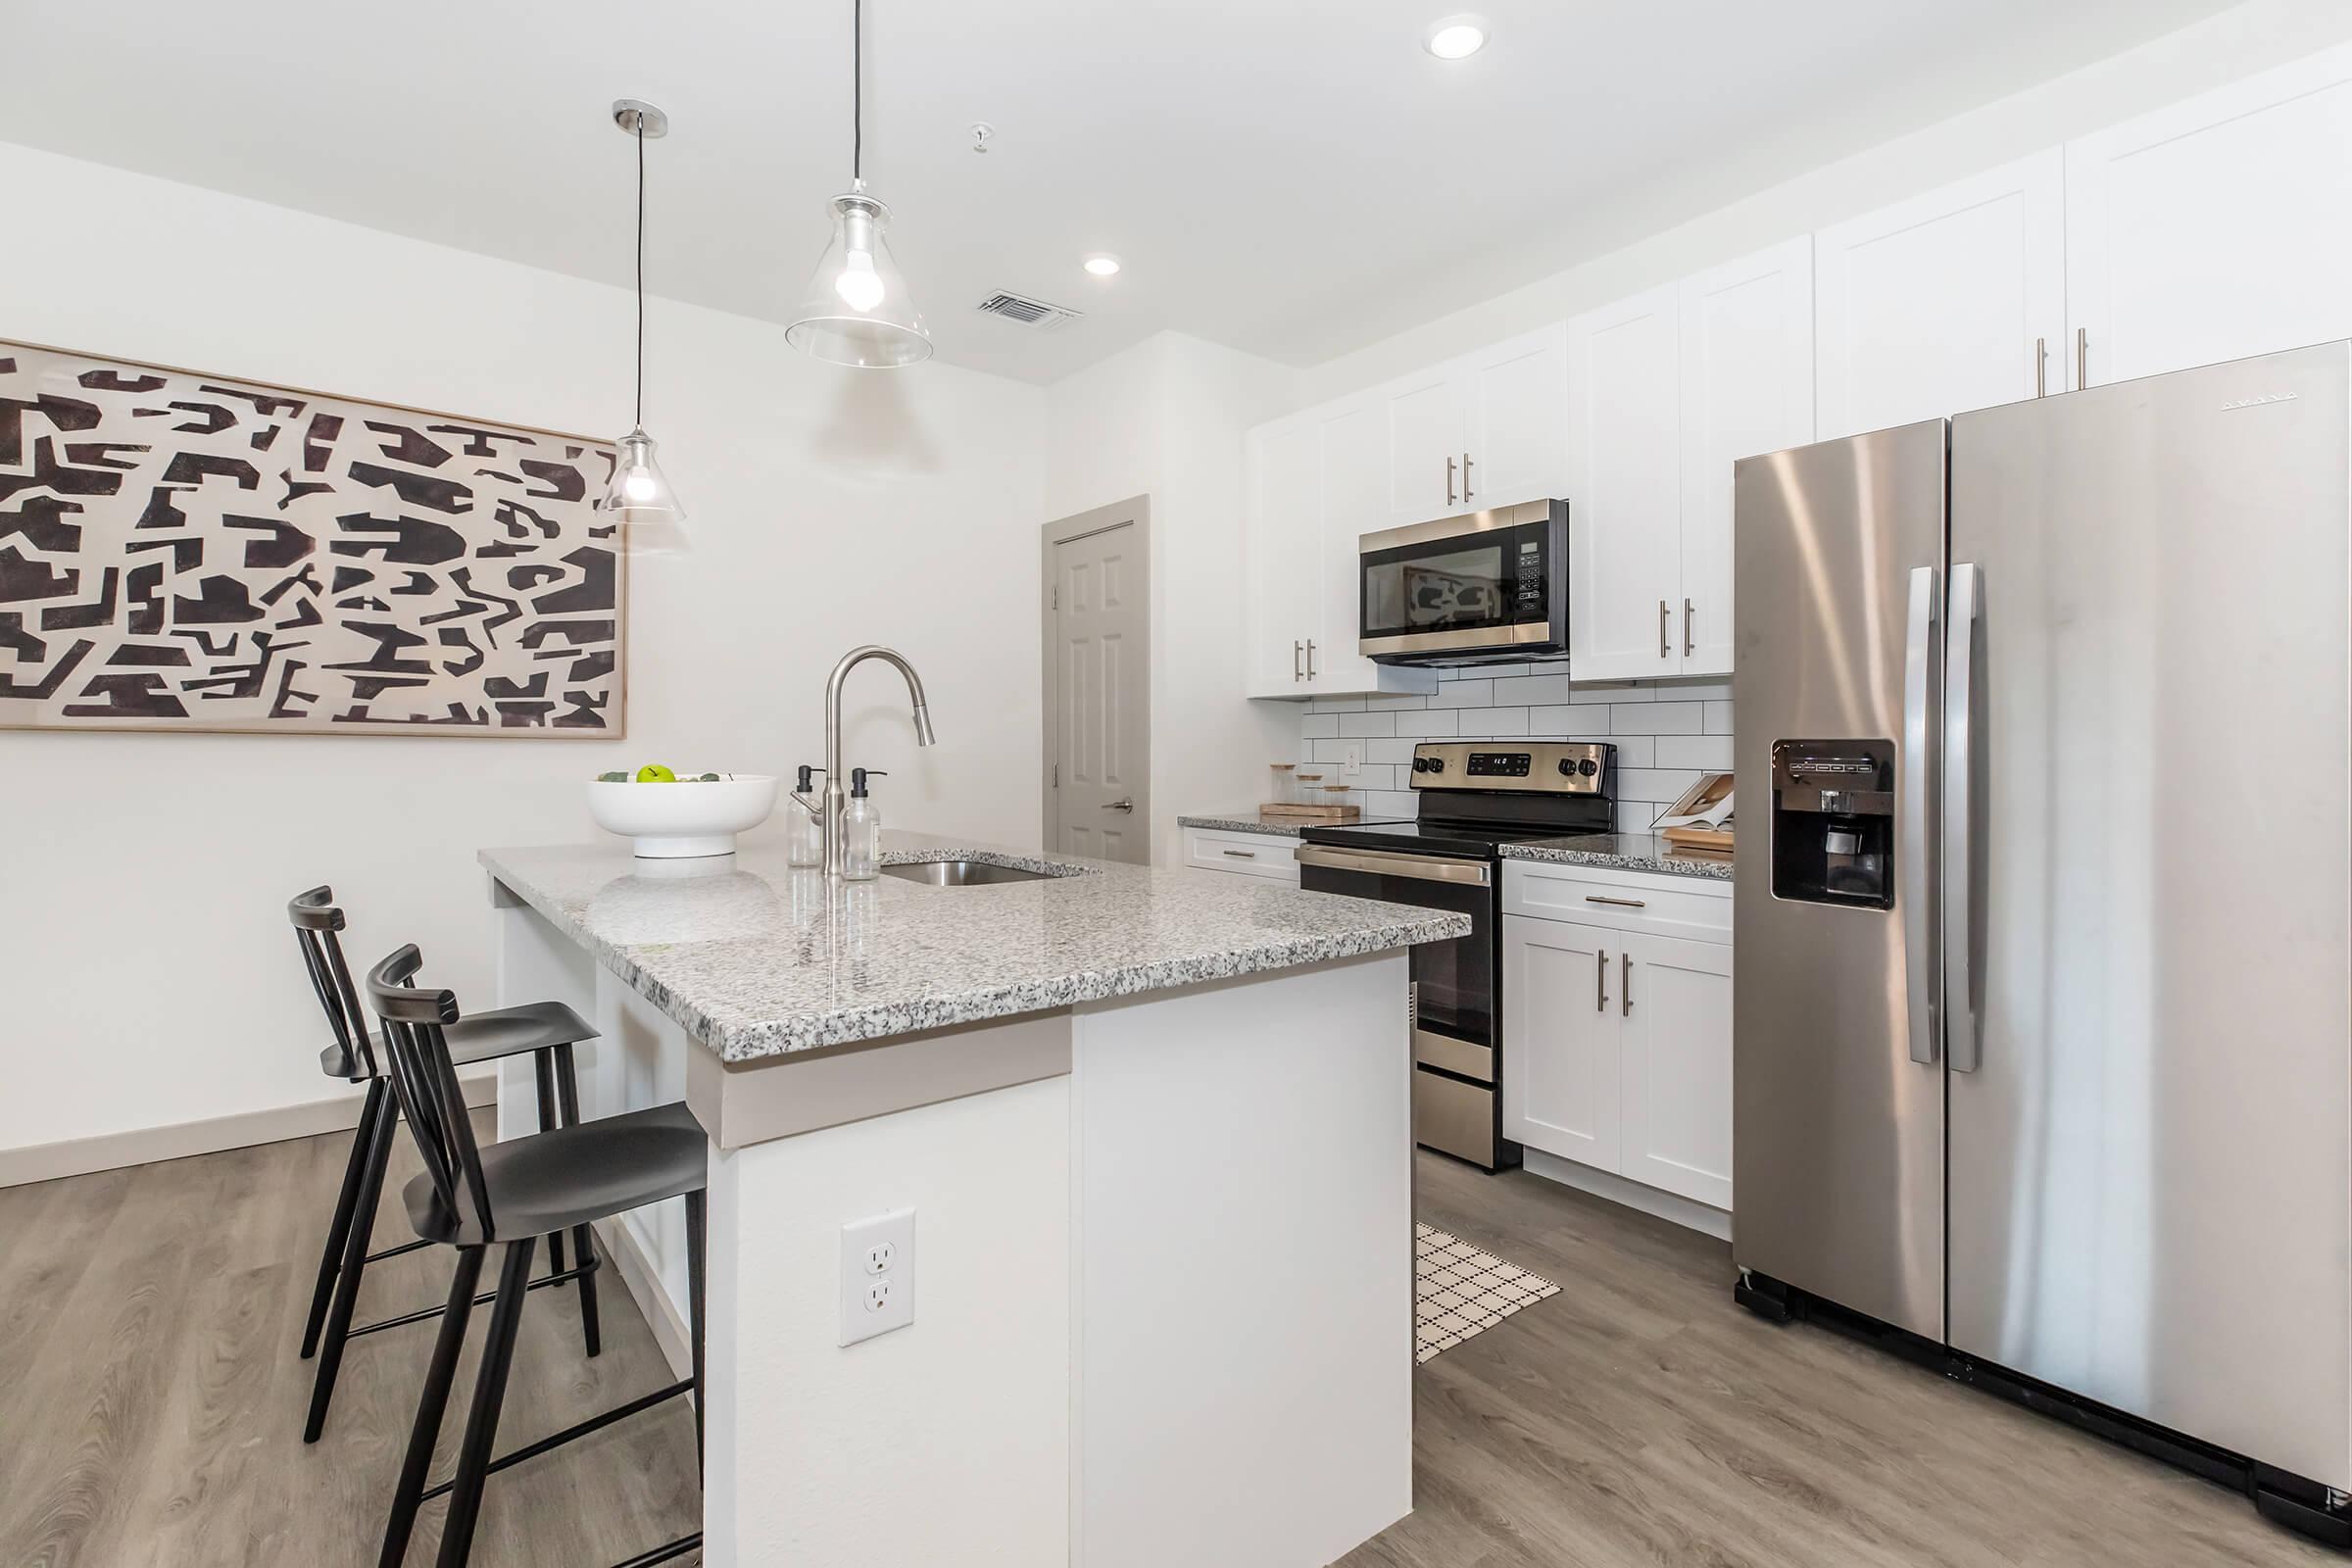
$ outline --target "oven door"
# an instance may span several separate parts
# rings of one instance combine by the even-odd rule
[[[1566,505],[1552,501],[1486,512],[1363,536],[1359,546],[1359,652],[1383,663],[1444,662],[1485,656],[1519,658],[1566,650]]]
[[[1302,888],[1461,912],[1473,918],[1472,934],[1461,939],[1418,945],[1410,950],[1410,971],[1417,995],[1417,1030],[1454,1039],[1480,1054],[1457,1059],[1482,1066],[1491,1082],[1496,998],[1496,955],[1492,865],[1483,861],[1305,843],[1296,853]]]

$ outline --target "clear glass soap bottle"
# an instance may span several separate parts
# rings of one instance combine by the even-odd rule
[[[878,878],[880,816],[869,796],[867,784],[869,777],[886,776],[885,771],[855,768],[851,770],[852,789],[842,816],[843,850],[843,877],[851,882],[872,880]]]
[[[795,798],[803,804],[790,814],[788,825],[788,865],[795,868],[816,868],[823,864],[822,804],[813,794],[813,774],[821,770],[803,763],[798,769]]]

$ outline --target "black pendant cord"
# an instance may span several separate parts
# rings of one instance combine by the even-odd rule
[[[854,75],[853,99],[854,103],[854,131],[853,164],[854,188],[861,188],[862,118],[862,0],[854,0],[854,42],[853,46]]]
[[[637,223],[635,265],[636,307],[636,365],[634,428],[642,428],[642,412],[644,377],[644,318],[645,182],[645,110],[641,107],[636,113],[637,168]]]

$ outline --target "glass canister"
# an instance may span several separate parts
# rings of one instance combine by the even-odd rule
[[[1273,790],[1270,798],[1271,804],[1288,805],[1298,803],[1295,762],[1274,762],[1270,766],[1273,777]]]

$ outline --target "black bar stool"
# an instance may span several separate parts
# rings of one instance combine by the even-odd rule
[[[304,1442],[316,1443],[323,1430],[346,1344],[351,1338],[427,1320],[444,1310],[434,1307],[354,1327],[352,1319],[366,1264],[426,1246],[421,1239],[371,1253],[368,1246],[393,1141],[397,1110],[383,1075],[386,1069],[356,993],[339,944],[346,916],[325,884],[296,896],[287,906],[308,972],[330,1024],[332,1041],[318,1055],[326,1076],[368,1086],[320,1259],[300,1353],[307,1359],[319,1352]],[[549,1002],[477,1014],[448,1032],[452,1059],[469,1065],[530,1052],[534,1055],[541,1129],[553,1127],[559,1106],[564,1122],[579,1120],[573,1044],[595,1038],[595,1030],[562,1003]],[[572,1236],[579,1266],[566,1270],[561,1237],[550,1238],[552,1271],[532,1288],[578,1280],[585,1352],[593,1358],[602,1348],[595,1273],[599,1261],[584,1224]]]
[[[379,1557],[380,1568],[400,1568],[420,1504],[447,1492],[451,1499],[438,1560],[442,1568],[461,1568],[467,1560],[487,1476],[691,1390],[696,1394],[699,1463],[703,1433],[707,1136],[684,1103],[667,1103],[478,1148],[463,1102],[448,1036],[463,1023],[453,993],[412,988],[421,956],[410,944],[377,964],[368,982],[370,1004],[381,1020],[392,1084],[427,1169],[403,1190],[409,1217],[420,1240],[455,1247],[459,1257]],[[491,1456],[537,1240],[671,1198],[684,1198],[687,1211],[694,1376],[495,1458]],[[491,1247],[504,1247],[499,1284],[454,1478],[435,1486],[425,1485],[485,1254]],[[628,1559],[620,1568],[645,1568],[696,1549],[703,1540],[699,1532]]]

